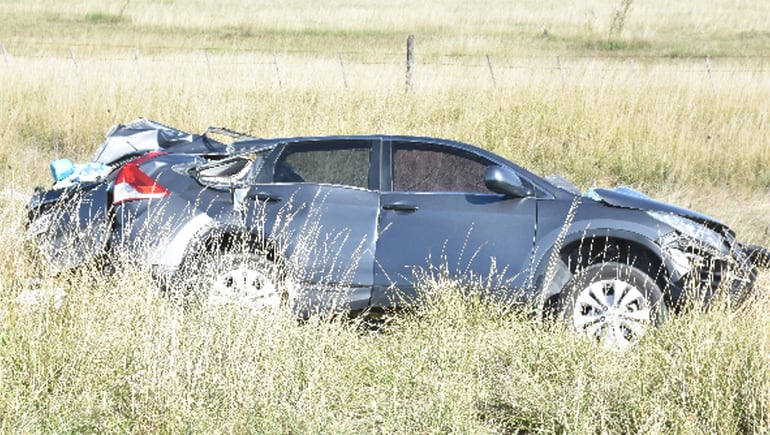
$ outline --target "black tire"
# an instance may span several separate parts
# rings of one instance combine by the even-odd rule
[[[743,244],[742,247],[748,258],[755,267],[763,270],[770,269],[770,250],[764,247],[758,245],[752,244]]]
[[[284,305],[286,300],[286,292],[283,286],[283,279],[275,263],[267,259],[265,255],[250,253],[233,253],[225,252],[214,254],[205,261],[198,263],[199,269],[192,284],[192,296],[195,301],[209,306],[230,305],[262,309],[276,309]]]
[[[562,303],[562,317],[569,327],[602,341],[609,347],[618,348],[626,348],[632,346],[640,340],[650,326],[659,325],[666,320],[669,313],[660,288],[652,277],[639,268],[624,263],[606,262],[593,265],[577,272],[564,288]]]

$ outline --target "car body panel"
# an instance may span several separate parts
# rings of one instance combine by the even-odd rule
[[[416,293],[414,286],[421,278],[443,273],[448,277],[467,284],[485,285],[492,284],[498,288],[515,289],[523,287],[527,276],[534,242],[535,228],[536,202],[534,198],[507,198],[500,195],[484,195],[480,194],[385,192],[382,196],[381,213],[376,251],[375,288],[372,304],[376,306],[389,306],[401,299],[408,303],[414,300]]]
[[[611,206],[631,209],[657,211],[680,215],[701,222],[707,222],[712,223],[721,227],[727,226],[714,218],[698,212],[652,199],[640,193],[627,188],[623,189],[593,189],[589,192],[588,196]]]
[[[112,226],[110,204],[109,185],[105,183],[90,183],[87,189],[72,187],[47,192],[34,198],[29,215],[29,233],[36,236],[39,251],[45,258],[49,270],[56,272],[74,268],[86,264],[105,250],[112,236],[110,232]]]
[[[686,281],[707,273],[698,266],[720,263],[717,284],[728,278],[736,292],[753,284],[754,268],[731,230],[712,217],[651,199],[630,189],[593,189],[583,196],[563,178],[552,183],[493,153],[464,143],[437,138],[378,135],[252,139],[209,147],[205,136],[191,136],[160,124],[136,126],[109,134],[107,142],[123,143],[108,153],[116,171],[99,181],[38,193],[30,203],[30,231],[38,240],[51,239],[53,244],[40,243],[40,249],[60,270],[80,265],[99,253],[124,256],[173,281],[189,259],[207,250],[227,248],[217,244],[219,239],[248,241],[250,249],[269,251],[271,258],[282,263],[295,285],[294,308],[305,314],[321,311],[358,311],[405,306],[420,296],[416,286],[421,278],[446,277],[478,287],[516,303],[534,302],[541,306],[558,297],[574,274],[595,259],[577,259],[584,246],[621,246],[630,263],[638,257],[661,268],[656,278],[675,304],[683,293]],[[160,198],[112,203],[114,179],[131,153],[122,146],[134,133],[147,140],[146,149],[165,148],[166,154],[149,156],[138,165],[142,172],[169,192]],[[689,221],[708,227],[708,244],[688,231]],[[720,273],[724,264],[738,271],[733,275]]]
[[[258,238],[264,240],[275,249],[280,256],[288,261],[294,278],[304,285],[327,289],[338,295],[320,298],[331,303],[343,303],[353,310],[361,310],[368,306],[373,282],[374,256],[379,198],[377,192],[355,188],[307,183],[258,185],[251,188],[243,204],[243,229]]]
[[[162,124],[154,121],[141,118],[126,124],[119,124],[113,127],[107,134],[103,143],[97,150],[91,161],[109,165],[131,156],[138,156],[150,151],[183,152],[187,154],[206,155],[224,155],[229,151],[225,144],[203,135],[191,134]]]

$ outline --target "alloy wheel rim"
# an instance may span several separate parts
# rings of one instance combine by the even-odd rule
[[[208,297],[209,305],[222,305],[233,304],[237,306],[255,308],[278,308],[280,304],[280,294],[274,282],[261,271],[245,267],[237,267],[217,276],[213,282]]]
[[[575,307],[573,313],[573,325],[577,330],[602,341],[607,347],[622,349],[629,347],[638,342],[644,335],[651,321],[651,315],[647,299],[637,287],[625,281],[616,279],[598,281],[589,285],[579,293],[575,301]]]

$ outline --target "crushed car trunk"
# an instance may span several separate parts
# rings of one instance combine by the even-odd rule
[[[151,120],[141,118],[126,124],[119,124],[112,127],[90,163],[76,164],[66,159],[60,159],[51,163],[50,167],[54,182],[49,189],[38,187],[28,206],[28,237],[34,241],[50,271],[55,273],[85,264],[106,251],[109,246],[113,221],[111,188],[116,172],[127,162],[150,151],[181,152],[216,158],[222,158],[228,154],[229,146],[206,135],[212,133],[239,138],[250,136],[211,126],[204,135],[188,133]]]

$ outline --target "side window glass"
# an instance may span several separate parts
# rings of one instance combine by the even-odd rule
[[[427,144],[394,143],[392,148],[393,186],[393,191],[444,192],[493,193],[485,187],[484,176],[487,167],[490,163],[480,157],[449,148],[444,149],[440,147]]]
[[[344,185],[365,188],[369,188],[369,179],[371,152],[370,147],[359,147],[336,143],[320,143],[290,145],[276,163],[274,171],[274,182],[290,182]]]
[[[250,153],[237,155],[233,157],[220,160],[215,160],[198,167],[195,173],[196,178],[202,183],[209,186],[221,186],[228,187],[239,186],[253,183],[257,175],[262,168],[266,158],[272,150],[268,149]]]

